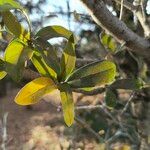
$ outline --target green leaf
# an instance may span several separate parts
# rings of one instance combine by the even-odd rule
[[[90,87],[99,86],[107,84],[109,84],[113,81],[114,81],[116,74],[116,67],[114,63],[109,61],[97,61],[99,62],[95,62],[82,67],[73,72],[71,76],[67,79],[67,82],[72,86],[70,87],[77,88],[81,88]]]
[[[71,74],[75,67],[76,59],[75,48],[75,44],[70,41],[70,39],[69,40],[63,52],[61,60],[61,66],[62,74],[61,72],[62,80],[64,80],[68,77],[67,76]],[[73,34],[72,36],[70,38],[72,38]]]
[[[129,78],[131,79],[124,79],[116,80],[110,87],[110,88],[115,89],[122,89],[133,90],[137,90],[142,88],[144,83],[143,82],[141,79],[135,79]]]
[[[48,26],[43,28],[37,32],[36,37],[40,37],[44,40],[48,40],[52,38],[61,37],[65,37],[63,38],[69,39],[72,34],[73,33],[69,30],[61,26],[55,25],[53,26]],[[72,39],[70,39],[72,43],[75,43],[76,41],[75,37],[73,36],[72,35]]]
[[[61,71],[60,69],[60,65],[57,55],[56,51],[52,45],[48,42],[41,39],[41,38],[37,38],[39,39],[36,39],[36,42],[38,46],[38,49],[40,49],[42,54],[43,51],[43,55],[42,55],[44,59],[48,66],[49,66],[58,74],[56,75],[60,75]]]
[[[7,74],[5,71],[0,71],[0,80],[4,78]]]
[[[4,78],[7,74],[4,70],[5,66],[5,62],[0,58],[0,80]]]
[[[13,0],[0,0],[0,12],[3,11],[5,11],[13,9],[18,9],[23,10],[23,7],[17,2]]]
[[[9,31],[15,35],[15,37],[20,39],[26,42],[26,41],[30,39],[30,33],[26,31],[18,21],[16,17],[9,11],[5,11],[3,12],[2,13],[2,17],[5,25],[8,29]]]
[[[61,100],[63,112],[65,123],[68,124],[66,125],[70,127],[73,123],[74,121],[74,105],[72,93],[69,86],[66,84],[62,84],[61,86],[60,84],[59,91],[60,89]]]
[[[57,74],[56,73],[46,62],[44,58],[42,53],[39,52],[41,51],[35,51],[33,55],[31,61],[32,59],[32,62],[38,71],[42,76],[49,77],[53,77],[51,78],[55,79],[57,78]]]
[[[5,51],[4,57],[5,65],[5,71],[14,79],[12,80],[19,81],[21,79],[23,71],[25,65],[25,61],[28,59],[30,54],[32,53],[31,50],[26,47],[20,40],[16,39],[12,41],[7,47]]]
[[[56,89],[57,89],[56,85],[54,83],[50,78],[45,77],[42,77],[38,78],[32,81],[27,84],[20,90],[15,98],[15,102],[20,105],[29,105],[37,103],[43,96],[51,92]]]
[[[0,70],[3,70],[4,68],[5,63],[1,57],[0,59]]]
[[[101,36],[101,43],[105,46],[110,50],[112,51],[110,52],[115,52],[117,49],[117,44],[114,38],[109,35],[105,33],[102,33]]]
[[[106,93],[105,100],[106,105],[110,108],[114,108],[116,104],[117,100],[117,98],[115,94],[112,90],[108,89],[107,89]]]

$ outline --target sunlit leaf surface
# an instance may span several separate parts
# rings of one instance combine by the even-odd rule
[[[68,85],[64,84],[65,85],[61,85],[60,90],[61,100],[63,112],[65,123],[68,124],[66,125],[70,127],[73,123],[74,121],[74,105],[73,100],[72,93],[69,88]]]
[[[20,105],[28,105],[37,103],[44,95],[49,93],[56,89],[56,85],[54,83],[50,78],[45,77],[41,77],[39,78],[38,78],[32,81],[27,84],[20,90],[15,98],[15,102]]]
[[[17,40],[13,40],[8,46],[5,51],[4,57],[5,65],[5,70],[15,81],[19,81],[21,78],[25,64],[25,62],[28,58],[28,56],[32,53],[30,49],[26,48],[26,47],[23,43],[16,39]]]
[[[97,86],[99,86],[111,83],[113,81],[114,81],[116,74],[116,67],[114,63],[109,61],[98,61],[100,62],[95,62],[87,65],[78,69],[72,73],[72,74],[68,79],[68,83],[73,87],[78,88],[91,87],[99,85]]]

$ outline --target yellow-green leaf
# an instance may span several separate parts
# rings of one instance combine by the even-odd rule
[[[5,63],[1,57],[0,59],[0,80],[4,78],[7,74],[4,70],[5,67]]]
[[[117,49],[117,44],[114,38],[109,35],[105,33],[102,33],[101,36],[101,40],[102,44],[108,48],[111,52],[115,52]]]
[[[62,80],[64,80],[68,77],[67,76],[71,74],[75,67],[76,59],[75,48],[75,44],[73,43],[69,40],[63,52],[61,60],[61,68],[62,74],[61,72]]]
[[[33,55],[31,61],[32,59],[32,62],[38,71],[41,75],[47,77],[51,77],[55,79],[57,78],[57,75],[54,69],[49,66],[45,60],[43,56],[45,54],[42,55],[39,51],[35,51]]]
[[[0,71],[0,80],[4,78],[7,74],[5,71]]]
[[[64,84],[59,87],[61,98],[61,100],[63,112],[65,123],[68,124],[66,125],[70,127],[73,123],[74,121],[74,105],[72,93],[68,85],[66,84]]]
[[[55,25],[53,26],[48,26],[43,28],[37,32],[36,37],[40,37],[44,40],[48,40],[52,38],[61,37],[65,37],[63,38],[69,39],[72,34],[73,33],[69,30],[61,26]],[[73,35],[72,39],[70,39],[72,43],[75,43],[76,41],[75,37]]]
[[[114,63],[110,61],[100,61],[92,63],[80,68],[73,72],[71,76],[67,80],[70,85],[75,88],[83,88],[88,87],[101,86],[106,84],[110,84],[113,80],[114,81],[116,74],[116,67]]]
[[[23,43],[16,39],[17,40],[13,40],[8,46],[5,51],[4,57],[5,65],[5,70],[15,81],[19,81],[21,78],[22,74],[25,64],[25,62],[28,58],[28,56],[31,52],[31,50],[27,48],[26,47]]]
[[[32,81],[27,84],[20,90],[15,98],[15,102],[20,105],[29,105],[37,103],[43,96],[51,92],[56,89],[57,89],[56,85],[54,83],[50,78],[45,77],[42,77],[38,78]]]
[[[14,9],[18,9],[23,10],[23,8],[19,3],[14,0],[0,0],[0,11],[4,11]]]
[[[23,27],[18,21],[16,17],[9,11],[6,11],[2,12],[2,17],[5,25],[8,29],[9,31],[15,35],[15,37],[20,39],[24,41],[25,42],[30,39],[30,33],[26,31]]]

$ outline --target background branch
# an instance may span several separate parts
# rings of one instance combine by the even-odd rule
[[[150,37],[150,25],[149,25],[147,20],[146,17],[144,9],[144,1],[142,0],[134,0],[134,3],[132,3],[136,6],[139,6],[137,11],[135,11],[135,15],[136,15],[144,31],[145,38],[146,37]]]
[[[113,36],[121,43],[125,42],[126,44],[125,46],[131,50],[145,57],[150,57],[150,41],[146,39],[139,36],[126,26],[126,24],[118,19],[117,17],[113,16],[111,12],[106,8],[106,6],[103,1],[99,0],[80,0],[85,6],[92,17],[97,24],[101,26],[104,30],[106,30]]]

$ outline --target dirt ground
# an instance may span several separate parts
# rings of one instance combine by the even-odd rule
[[[76,123],[70,128],[66,127],[63,120],[62,113],[58,111],[58,107],[59,103],[59,97],[57,92],[52,95],[47,96],[37,104],[34,105],[32,109],[16,105],[13,100],[18,90],[16,90],[11,90],[7,95],[7,96],[0,99],[0,114],[1,120],[4,115],[4,113],[8,112],[7,126],[7,137],[6,146],[7,150],[66,150],[70,149],[75,150],[90,150],[97,149],[97,144],[94,138],[91,138],[91,134],[90,136],[89,133],[81,134],[80,131],[80,127]],[[87,104],[92,100],[97,98],[94,97],[88,96],[81,101]],[[80,95],[74,95],[75,99],[79,98]],[[2,135],[0,138],[0,142],[2,142]]]

